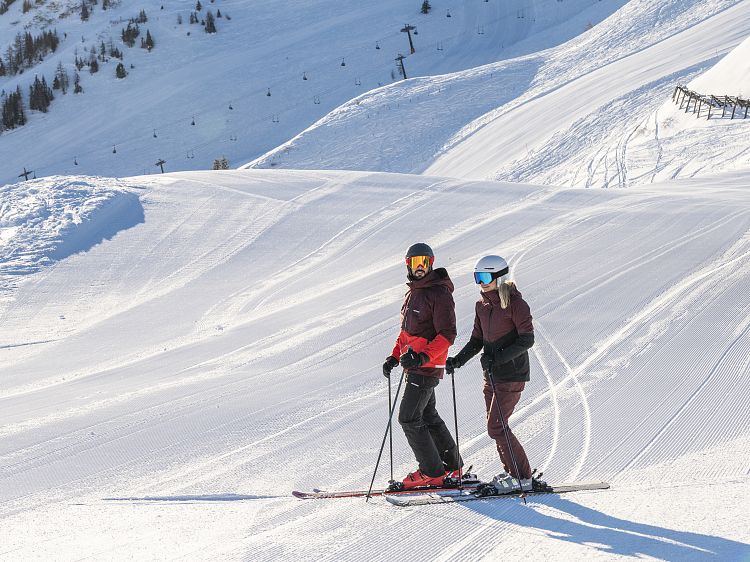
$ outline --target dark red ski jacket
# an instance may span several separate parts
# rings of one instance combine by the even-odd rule
[[[510,294],[510,305],[505,309],[501,308],[500,297],[497,291],[483,292],[475,308],[475,320],[472,335],[469,341],[454,359],[456,367],[460,367],[479,352],[483,350],[482,363],[483,370],[487,373],[489,366],[496,382],[525,382],[530,380],[530,369],[528,351],[534,344],[534,332],[530,307],[513,284]]]
[[[397,359],[411,347],[415,352],[426,354],[429,360],[418,369],[408,369],[407,372],[439,378],[443,377],[444,367],[449,348],[453,343],[457,334],[456,326],[455,305],[452,294],[455,287],[444,268],[438,268],[431,271],[422,279],[410,281],[401,311],[401,330],[392,352],[392,356]]]

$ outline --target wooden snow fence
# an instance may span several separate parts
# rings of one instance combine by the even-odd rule
[[[740,118],[744,119],[748,117],[748,111],[750,108],[750,101],[739,97],[727,96],[706,95],[695,92],[682,85],[679,85],[674,88],[672,99],[682,109],[686,112],[692,111],[699,119],[704,108],[707,114],[707,119],[711,119],[712,115],[716,113],[721,109],[721,118],[726,117],[729,110],[731,109],[731,119]]]

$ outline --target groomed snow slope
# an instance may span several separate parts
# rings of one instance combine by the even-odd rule
[[[612,3],[600,3],[564,25],[571,26],[604,20],[585,33],[549,50],[527,50],[530,54],[448,75],[418,78],[370,92],[342,106],[293,139],[248,165],[252,167],[355,169],[420,173],[479,179],[492,179],[584,187],[621,187],[652,182],[661,162],[648,166],[629,156],[628,143],[648,122],[649,116],[667,100],[675,86],[706,70],[750,35],[750,3],[733,0],[684,0],[668,2],[661,0],[630,0],[605,19],[604,10],[613,10]],[[684,144],[662,147],[661,157],[672,162],[675,177],[740,168],[747,165],[747,154],[740,154],[741,165],[732,158],[714,160],[697,171],[690,167],[681,173],[679,166],[691,158]],[[731,155],[742,150],[750,122],[733,122]],[[543,49],[541,35],[527,39]],[[696,150],[710,150],[711,146],[700,145]]]
[[[141,203],[145,220],[23,279],[0,311],[0,559],[49,559],[442,560],[607,560],[646,557],[671,560],[746,560],[750,554],[750,406],[750,199],[746,175],[739,174],[619,191],[583,190],[359,172],[249,170],[174,174],[125,180]],[[293,489],[360,487],[368,484],[386,421],[387,393],[380,366],[396,335],[404,279],[403,250],[417,239],[429,242],[455,281],[460,346],[468,339],[477,290],[469,275],[475,258],[490,251],[505,255],[534,315],[537,341],[532,354],[533,379],[511,419],[532,460],[552,480],[609,480],[612,491],[532,498],[402,510],[376,500],[300,501],[289,496]],[[497,455],[484,431],[480,374],[475,360],[455,375],[463,456],[484,477],[499,469]],[[415,466],[399,428],[395,428],[394,470],[399,476]],[[452,426],[449,379],[437,388],[438,407]],[[85,179],[105,191],[113,180]],[[58,179],[38,187],[68,189]],[[381,466],[378,483],[388,479],[387,465]]]

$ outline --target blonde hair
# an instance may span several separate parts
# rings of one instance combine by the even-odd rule
[[[511,280],[501,281],[499,279],[498,286],[498,292],[500,299],[501,308],[505,309],[510,305],[511,291],[512,289],[516,288],[515,282]]]

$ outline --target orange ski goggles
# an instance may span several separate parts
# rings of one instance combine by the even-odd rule
[[[414,271],[421,265],[426,272],[432,265],[434,261],[434,257],[428,256],[412,256],[405,259],[407,267]]]

